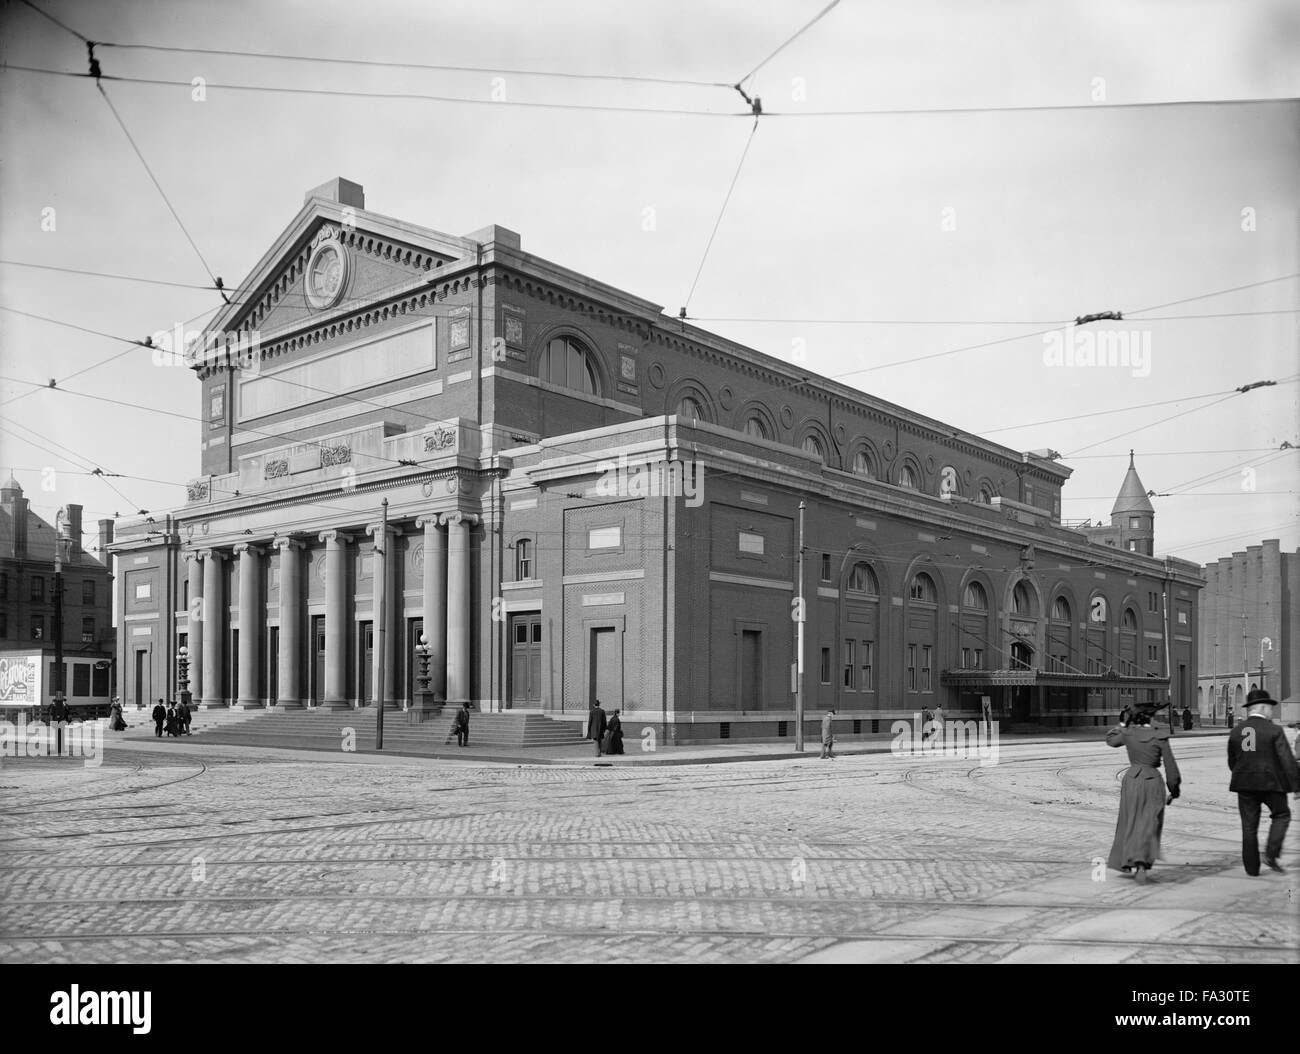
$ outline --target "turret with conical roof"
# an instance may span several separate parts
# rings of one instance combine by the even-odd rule
[[[1134,451],[1130,449],[1130,463],[1122,485],[1111,511],[1111,526],[1120,530],[1121,548],[1149,556],[1154,555],[1154,508],[1149,499],[1148,494],[1137,473],[1134,461]]]

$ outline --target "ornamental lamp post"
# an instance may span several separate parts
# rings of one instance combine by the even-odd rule
[[[180,697],[182,702],[188,707],[191,703],[192,695],[189,689],[189,648],[183,644],[179,649],[177,655],[177,677]]]
[[[1262,691],[1265,687],[1264,680],[1265,673],[1264,656],[1265,648],[1271,652],[1273,645],[1270,637],[1262,637],[1260,641],[1259,687]]]

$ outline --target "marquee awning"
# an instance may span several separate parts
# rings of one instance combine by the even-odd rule
[[[1037,686],[1065,688],[1083,688],[1094,691],[1101,691],[1108,688],[1129,689],[1169,689],[1170,678],[1150,676],[1126,676],[1112,673],[1096,675],[1051,672],[1036,670],[957,670],[942,671],[940,679],[943,685],[959,688],[975,688]]]

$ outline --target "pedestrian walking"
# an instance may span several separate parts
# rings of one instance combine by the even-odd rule
[[[1181,776],[1170,745],[1168,732],[1152,725],[1156,706],[1139,704],[1131,713],[1127,708],[1120,714],[1120,723],[1106,734],[1106,743],[1113,747],[1125,746],[1130,764],[1121,781],[1120,807],[1115,835],[1108,859],[1108,868],[1133,874],[1138,884],[1144,883],[1155,860],[1159,859],[1165,807],[1180,796]],[[1159,771],[1163,761],[1165,773],[1163,780]]]
[[[607,728],[603,742],[605,755],[624,755],[623,736],[621,728],[621,721],[618,710],[612,710],[608,719]]]
[[[458,746],[464,747],[468,745],[469,732],[470,704],[467,700],[455,714],[452,727],[443,745],[449,745],[452,735],[456,737]]]
[[[1189,706],[1185,706],[1182,715],[1182,727],[1184,731],[1190,731],[1193,727],[1193,716]]]
[[[927,708],[923,708],[921,716],[922,718],[922,735],[921,737],[923,742],[929,739],[933,729],[933,713]]]
[[[822,748],[821,759],[833,759],[833,723],[836,711],[832,708],[827,711],[822,720],[821,736],[822,742]]]
[[[1231,731],[1228,742],[1228,763],[1232,774],[1229,789],[1237,794],[1242,827],[1242,862],[1247,875],[1256,876],[1260,873],[1258,830],[1262,807],[1268,806],[1270,821],[1263,861],[1272,871],[1283,872],[1279,859],[1291,815],[1286,800],[1286,793],[1293,792],[1300,798],[1300,766],[1293,751],[1289,750],[1281,727],[1272,721],[1274,701],[1264,689],[1254,689],[1247,696],[1246,707],[1247,717]]]
[[[179,731],[177,725],[177,718],[175,700],[170,700],[166,711],[165,730],[168,737],[175,737],[179,735]]]
[[[191,707],[183,698],[177,702],[177,716],[179,728],[179,733],[183,735],[191,735],[190,729],[191,719]]]
[[[63,731],[64,727],[70,719],[71,713],[67,703],[62,699],[56,699],[51,706],[50,715],[50,725],[56,729],[56,744],[55,748],[56,756],[61,756],[63,749]]]
[[[936,706],[932,714],[932,722],[933,734],[941,750],[945,741],[945,715],[941,704]]]
[[[589,719],[586,738],[594,740],[596,745],[596,756],[602,756],[603,742],[607,729],[607,719],[606,714],[597,698],[593,703],[589,713]]]
[[[167,712],[163,701],[160,697],[152,711],[152,717],[155,723],[155,729],[156,737],[161,738],[163,733],[164,722],[166,721]]]
[[[125,730],[129,727],[124,720],[120,702],[115,698],[110,707],[109,731],[121,731]]]

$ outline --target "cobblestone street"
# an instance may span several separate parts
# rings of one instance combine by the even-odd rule
[[[1166,812],[1165,858],[1146,887],[1102,868],[1115,824],[1122,755],[1098,741],[1002,743],[1000,763],[876,755],[674,767],[516,766],[169,743],[113,743],[98,769],[65,759],[5,760],[0,773],[6,810],[0,825],[0,959],[7,962],[355,962],[580,961],[1105,962],[1294,962],[1299,941],[1296,834],[1282,857],[1288,873],[1249,878],[1241,869],[1236,799],[1228,793],[1222,736],[1176,740],[1185,796]]]

